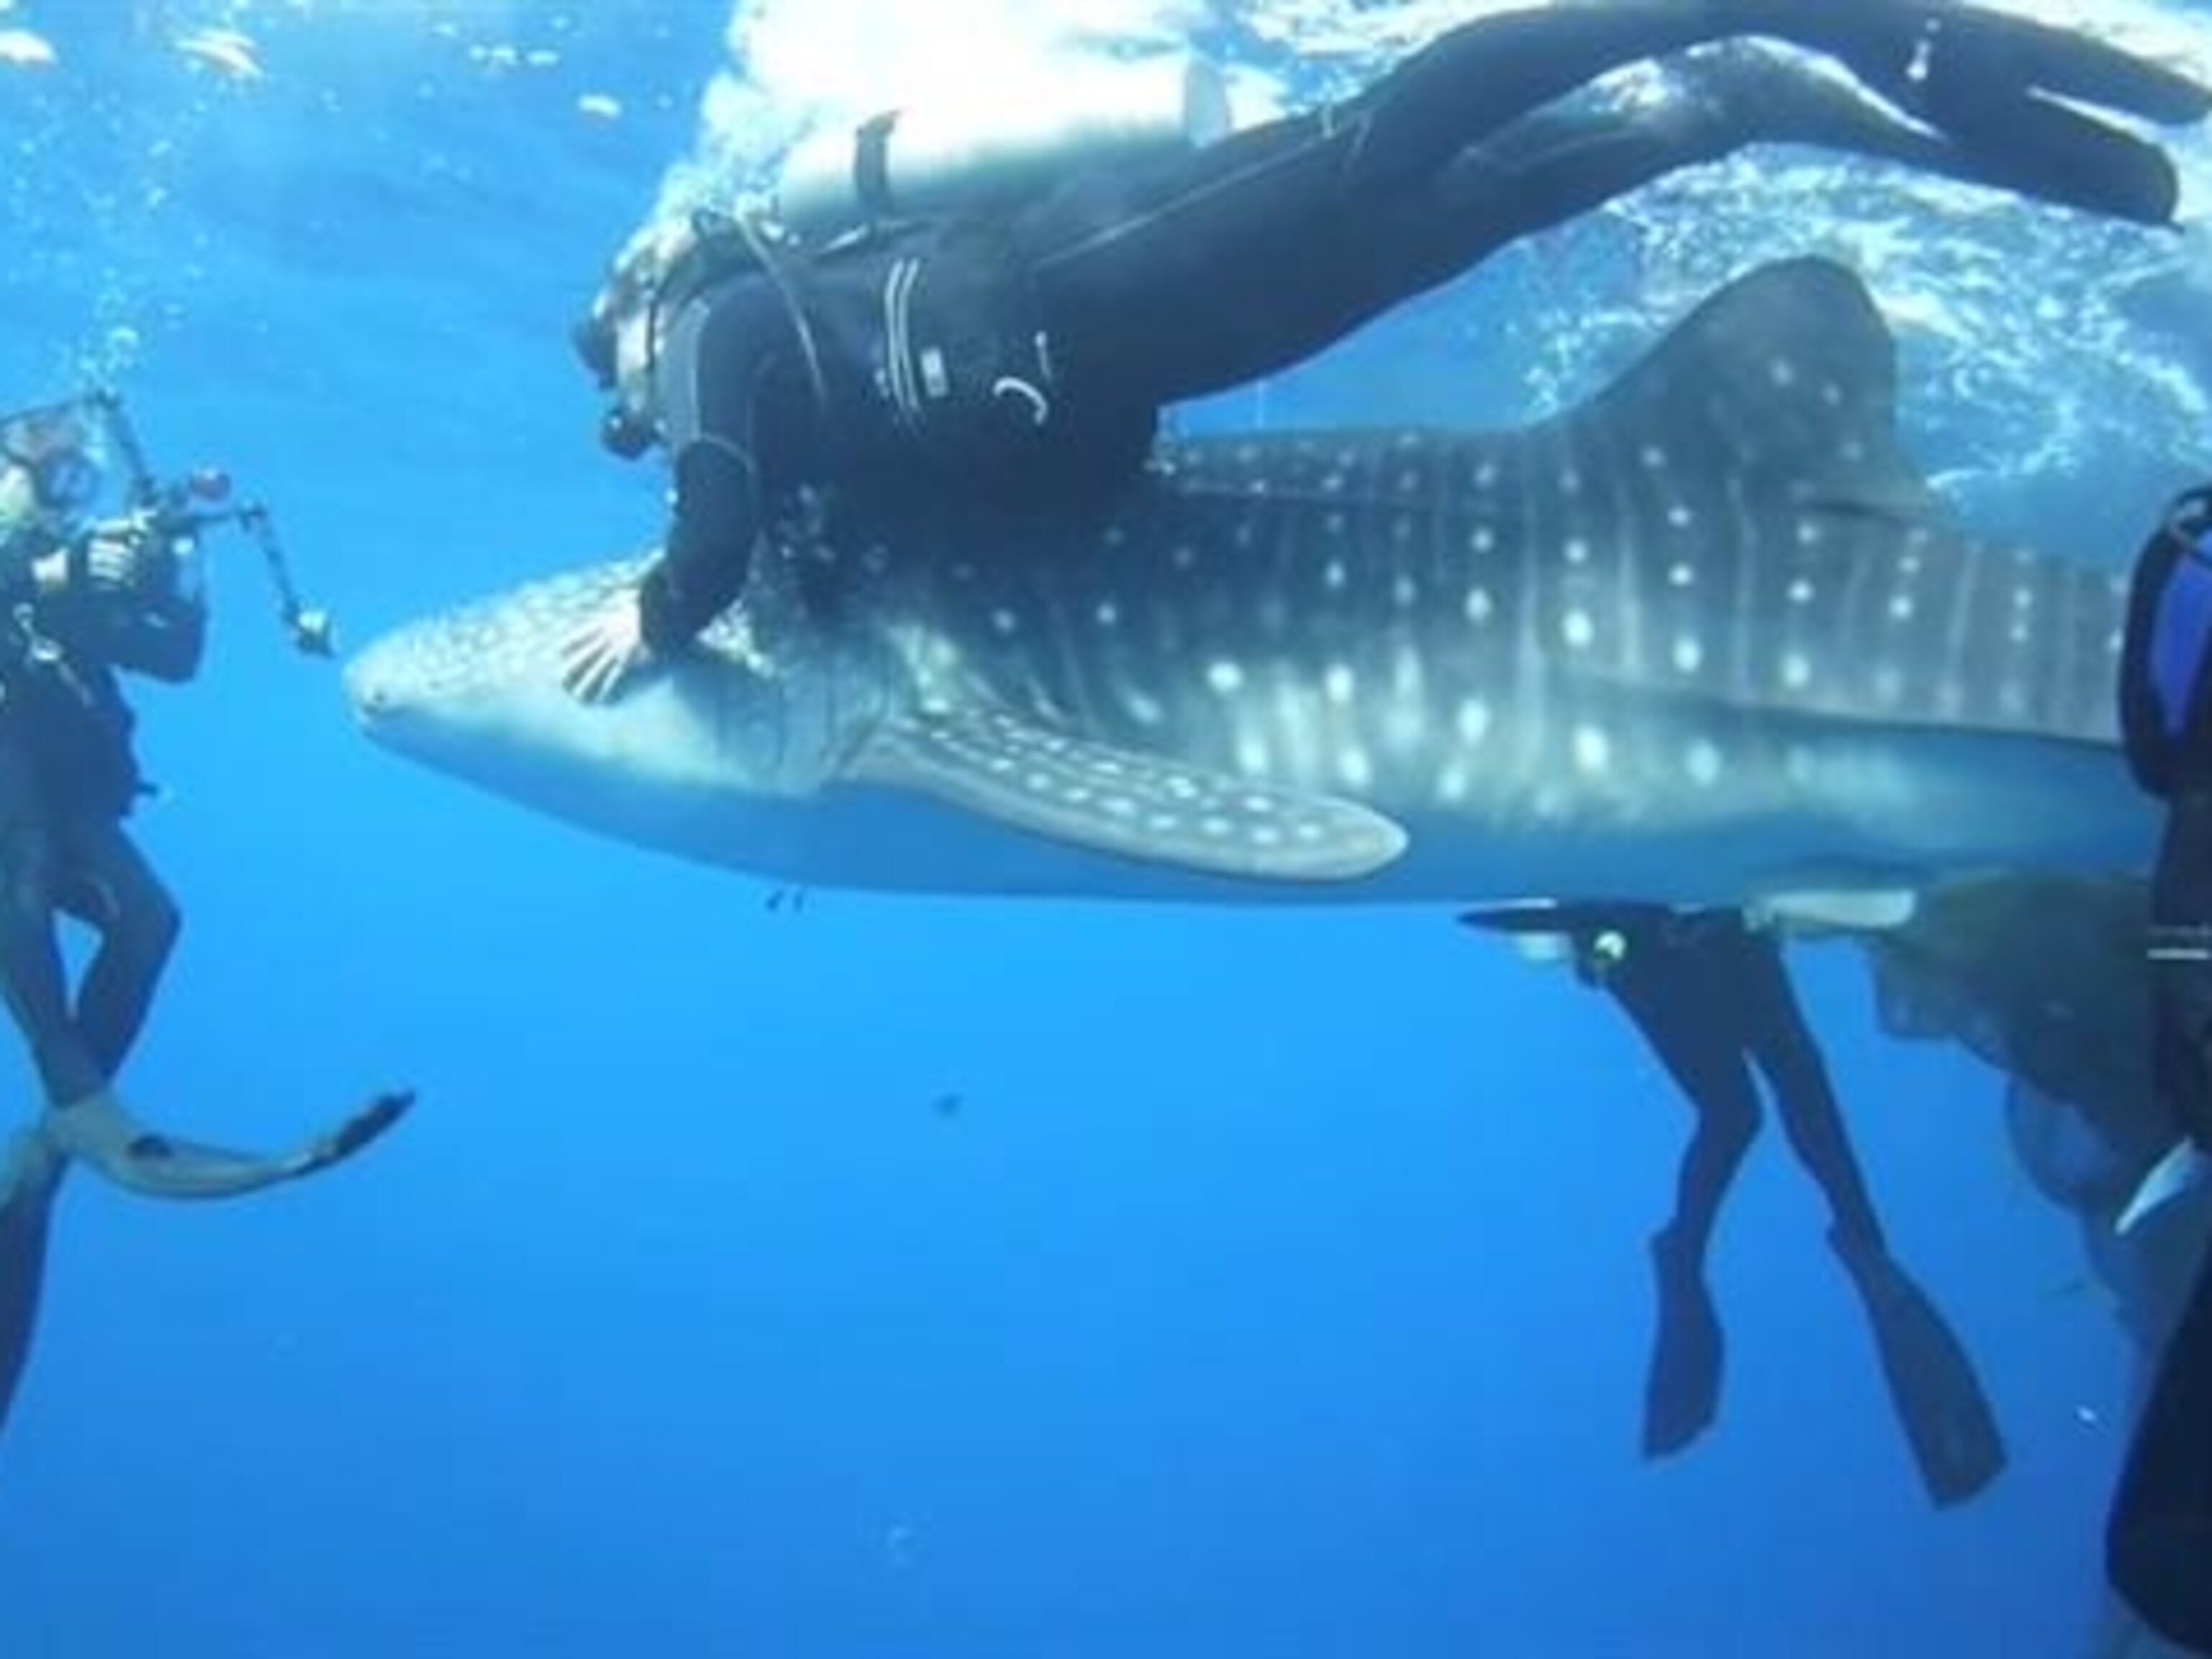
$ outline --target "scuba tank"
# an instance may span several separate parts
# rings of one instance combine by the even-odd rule
[[[1069,73],[1026,82],[1019,101],[944,97],[878,113],[854,127],[833,127],[799,141],[787,155],[772,191],[775,218],[799,233],[827,237],[874,220],[1000,203],[1030,193],[1079,162],[1093,158],[1133,161],[1202,146],[1225,134],[1232,125],[1226,89],[1218,67],[1198,53],[1177,52],[1140,60],[1085,63]]]

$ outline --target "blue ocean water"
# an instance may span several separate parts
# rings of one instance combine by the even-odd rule
[[[163,1206],[77,1179],[62,1200],[40,1343],[0,1455],[0,1655],[31,1657],[642,1654],[778,1659],[1334,1659],[1341,1656],[2071,1654],[2097,1614],[2096,1546],[2127,1400],[2128,1352],[2073,1232],[2011,1163],[1992,1075],[1954,1052],[1879,1039],[1860,962],[1838,948],[1803,953],[1802,975],[1893,1240],[1972,1348],[2012,1443],[2012,1468],[1985,1498],[1940,1516],[1921,1497],[1816,1197],[1770,1128],[1729,1204],[1714,1264],[1730,1349],[1721,1425],[1688,1457],[1649,1466],[1635,1445],[1652,1301],[1645,1238],[1665,1215],[1686,1112],[1607,1008],[1424,911],[1246,914],[814,896],[794,908],[754,883],[593,841],[394,763],[354,732],[331,666],[287,650],[247,547],[220,550],[213,659],[195,687],[139,691],[143,750],[167,791],[137,826],[187,908],[186,933],[127,1091],[149,1116],[222,1140],[279,1141],[386,1085],[420,1088],[416,1115],[355,1166],[247,1202]],[[95,372],[120,385],[161,465],[218,461],[270,505],[301,576],[352,643],[422,610],[653,537],[661,481],[604,456],[566,328],[732,70],[724,3],[36,6],[0,9],[0,135],[8,153],[0,403],[63,395]],[[1588,386],[1591,365],[1753,250],[1851,246],[1903,319],[1911,434],[1970,507],[2123,557],[2152,505],[2203,457],[2203,228],[2154,243],[2005,206],[1942,210],[1880,180],[1878,246],[1778,190],[1768,159],[1705,198],[1685,184],[1503,261],[1314,368],[1193,418],[1287,421],[1358,405],[1505,419]],[[1255,52],[1277,36],[1242,14],[1215,31]]]

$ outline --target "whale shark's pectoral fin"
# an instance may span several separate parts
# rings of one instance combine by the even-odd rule
[[[35,1128],[19,1133],[0,1166],[0,1429],[3,1429],[30,1352],[40,1301],[51,1217],[66,1163],[42,1133]]]
[[[111,1092],[104,1091],[48,1113],[40,1127],[53,1148],[88,1165],[117,1184],[147,1195],[178,1199],[222,1198],[241,1194],[309,1176],[343,1160],[379,1138],[404,1115],[414,1100],[410,1091],[386,1094],[329,1130],[285,1152],[256,1153],[201,1144],[149,1129],[130,1113]]]
[[[1042,727],[1000,708],[968,707],[919,711],[885,723],[854,761],[854,777],[925,793],[1016,827],[1099,852],[1221,875],[1273,881],[1328,882],[1358,879],[1393,862],[1407,844],[1406,832],[1389,818],[1353,801],[1287,789]]]

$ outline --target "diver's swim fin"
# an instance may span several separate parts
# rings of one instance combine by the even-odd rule
[[[77,1102],[48,1111],[42,1123],[43,1133],[55,1149],[84,1164],[116,1184],[148,1195],[179,1199],[219,1198],[241,1194],[311,1175],[345,1159],[381,1135],[403,1116],[414,1101],[411,1091],[387,1093],[326,1132],[284,1153],[253,1153],[198,1143],[151,1130],[131,1115],[111,1091],[104,1090]]]
[[[1892,1400],[1930,1499],[1940,1507],[1958,1504],[1977,1495],[2002,1473],[2008,1457],[1995,1417],[1962,1344],[1926,1295],[1885,1250],[1832,1232],[1831,1243],[1852,1278],[1868,1315]]]
[[[2106,1571],[2112,1586],[2147,1624],[2165,1638],[2195,1652],[2212,1653],[2212,1253],[2200,1264],[2190,1303],[2165,1348],[2155,1382],[2140,1414],[2108,1515],[2106,1538]]]
[[[1984,99],[2062,98],[2166,125],[2182,125],[2212,115],[2212,88],[2174,69],[2075,29],[1954,0],[1905,0],[1905,3],[1856,3],[1791,9],[1784,36],[1833,53],[1861,78],[1917,113],[1923,94],[1971,90]]]
[[[36,1127],[19,1133],[0,1166],[0,1431],[3,1431],[18,1384],[27,1364],[39,1312],[51,1217],[66,1164]]]
[[[1686,1256],[1672,1230],[1663,1230],[1650,1241],[1658,1289],[1658,1327],[1646,1382],[1642,1448],[1644,1457],[1656,1459],[1683,1449],[1711,1426],[1717,1414],[1723,1371],[1724,1337],[1700,1264]]]

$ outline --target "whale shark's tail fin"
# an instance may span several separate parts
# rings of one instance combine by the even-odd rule
[[[0,1166],[0,1431],[3,1428],[28,1357],[39,1310],[52,1206],[66,1164],[43,1133],[36,1127],[19,1132]]]

